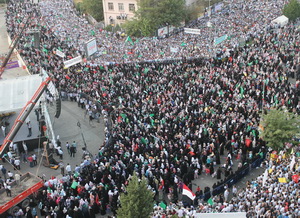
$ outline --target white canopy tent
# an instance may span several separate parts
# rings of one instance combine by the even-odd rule
[[[275,19],[271,22],[272,24],[278,26],[278,27],[282,27],[286,25],[287,25],[289,20],[286,16],[283,15]]]
[[[0,113],[4,113],[9,112],[16,111],[24,107],[28,101],[32,98],[35,92],[38,88],[42,82],[42,77],[38,75],[32,75],[30,76],[19,77],[17,78],[4,80],[0,80]]]

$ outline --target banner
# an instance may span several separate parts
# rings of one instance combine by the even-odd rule
[[[63,58],[66,56],[64,53],[57,49],[56,50],[56,55]]]
[[[64,62],[65,68],[69,68],[69,67],[77,64],[78,63],[82,62],[82,58],[83,57],[79,56],[77,57],[76,57],[72,59],[65,61]]]
[[[92,55],[98,51],[96,40],[95,38],[94,38],[90,40],[85,43],[85,49],[87,57],[91,56]]]
[[[198,34],[199,36],[200,32],[200,29],[185,28],[184,29],[184,33],[193,34]]]
[[[214,41],[214,45],[218,45],[219,44],[225,40],[227,39],[227,34],[226,34],[218,38],[215,38]]]
[[[179,51],[178,47],[170,47],[170,52],[175,53],[177,53]]]
[[[14,61],[7,63],[7,64],[5,68],[6,69],[11,69],[20,67],[19,61]]]

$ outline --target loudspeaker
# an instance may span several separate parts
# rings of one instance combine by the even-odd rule
[[[59,118],[59,117],[61,113],[61,98],[60,97],[56,99],[56,112],[55,117],[58,118]]]

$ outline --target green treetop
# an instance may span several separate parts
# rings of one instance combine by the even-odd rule
[[[145,218],[150,217],[150,214],[153,210],[154,201],[153,199],[153,195],[152,191],[147,188],[147,181],[143,176],[142,180],[140,180],[135,173],[134,174],[130,180],[128,185],[126,188],[126,193],[122,193],[120,197],[121,206],[117,211],[117,217],[128,218]]]
[[[289,112],[278,109],[271,109],[268,113],[263,115],[261,122],[263,129],[261,136],[264,141],[266,141],[268,146],[277,151],[281,150],[285,147],[285,143],[291,143],[295,144],[294,138],[299,132],[300,125],[300,121],[299,116]]]

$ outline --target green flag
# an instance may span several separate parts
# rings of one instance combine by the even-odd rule
[[[151,123],[151,126],[154,126],[154,120],[152,119],[150,119]]]
[[[240,92],[242,99],[244,96],[244,89],[242,85],[240,88]]]
[[[159,206],[163,209],[166,209],[167,207],[167,206],[164,202],[160,202]]]
[[[145,138],[143,137],[142,136],[141,141],[143,144],[147,144],[147,142]]]
[[[128,116],[127,115],[123,113],[119,115],[124,119]]]
[[[134,43],[130,37],[129,35],[125,41],[125,45],[128,41],[131,45],[134,45]]]
[[[94,36],[95,35],[95,31],[93,30],[91,30],[90,33],[90,35]]]
[[[182,41],[181,46],[186,46],[186,44],[187,43],[183,42]]]
[[[74,180],[71,186],[72,189],[76,189],[76,188],[78,185],[79,184],[75,181]]]
[[[147,72],[148,74],[149,68],[145,68],[144,71],[145,75]]]
[[[212,206],[214,203],[212,198],[209,198],[207,202],[208,204]]]

